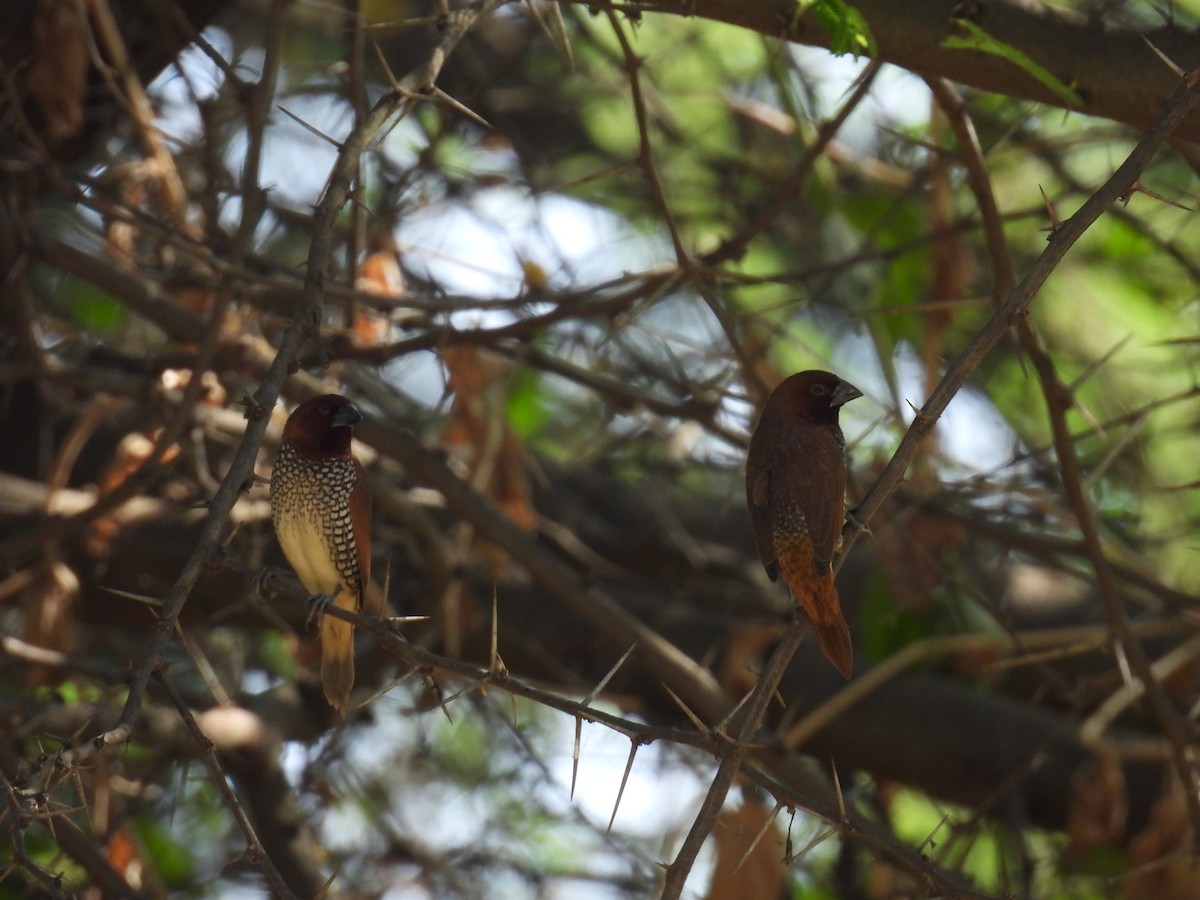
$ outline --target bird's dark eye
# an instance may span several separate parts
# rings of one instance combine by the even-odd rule
[[[320,414],[328,416],[332,411],[332,410],[329,404],[322,404],[319,408]]]
[[[817,384],[811,385],[810,391],[814,396],[821,397],[825,396],[829,391],[827,387],[823,384]]]

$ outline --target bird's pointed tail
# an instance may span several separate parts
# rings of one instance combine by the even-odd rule
[[[326,614],[321,621],[321,677],[325,696],[332,707],[344,717],[354,683],[354,628],[350,623]],[[345,609],[355,609],[355,603],[348,591],[340,590],[333,603]]]
[[[796,595],[811,621],[823,653],[845,678],[851,678],[853,663],[853,653],[849,628],[841,612],[839,599],[831,572],[813,583],[811,592]]]

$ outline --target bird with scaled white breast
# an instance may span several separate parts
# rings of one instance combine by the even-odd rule
[[[329,603],[348,610],[361,611],[371,565],[371,500],[365,472],[351,450],[352,427],[363,420],[357,407],[341,395],[327,394],[312,398],[296,408],[287,420],[271,477],[270,500],[274,529],[284,553],[306,591],[314,596],[310,619],[320,615],[321,677],[325,695],[331,706],[344,716],[354,682],[354,629],[350,623],[321,613]]]

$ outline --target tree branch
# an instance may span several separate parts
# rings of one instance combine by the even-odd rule
[[[1079,94],[1084,102],[1078,112],[1128,124],[1140,129],[1149,128],[1164,111],[1179,79],[1154,52],[1155,47],[1185,72],[1200,66],[1200,44],[1188,28],[1172,24],[1143,29],[1116,24],[1069,8],[1026,0],[989,0],[985,3],[957,4],[941,0],[855,0],[851,5],[863,15],[877,44],[877,59],[926,76],[941,77],[978,89],[1062,108],[1063,102],[1052,90],[1011,62],[991,54],[944,48],[943,41],[957,33],[953,16],[968,16],[994,40],[1013,46]],[[720,21],[805,44],[828,47],[829,37],[807,14],[792,25],[797,3],[786,0],[697,0],[687,3],[634,2],[621,5],[651,13],[675,13]],[[1189,113],[1178,124],[1177,136],[1200,141],[1200,115]],[[594,0],[572,0],[594,6]]]
[[[1140,174],[1174,130],[1192,112],[1200,98],[1200,79],[1194,75],[1177,81],[1178,89],[1161,117],[1139,142],[1121,166],[1077,211],[1050,234],[1047,247],[1035,264],[953,363],[917,415],[885,469],[854,512],[858,523],[866,525],[897,486],[924,439],[954,396],[1005,333],[1024,315],[1040,288],[1072,246],[1111,205],[1128,194]],[[860,527],[846,525],[844,550],[848,552],[860,534]]]

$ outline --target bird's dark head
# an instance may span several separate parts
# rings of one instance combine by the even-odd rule
[[[819,370],[808,370],[794,374],[786,379],[775,389],[767,403],[767,409],[773,414],[796,415],[809,421],[837,425],[839,407],[852,400],[862,396],[862,392],[853,385],[830,372]]]
[[[301,453],[312,455],[341,455],[350,453],[352,427],[364,420],[357,407],[345,397],[334,394],[326,394],[307,400],[295,409],[286,422],[283,432],[283,441],[292,443]]]

